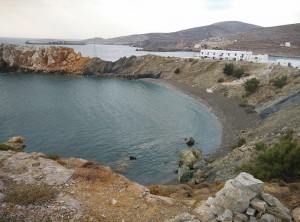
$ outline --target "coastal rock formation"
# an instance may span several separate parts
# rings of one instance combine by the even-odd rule
[[[5,177],[10,179],[18,183],[38,184],[59,185],[66,183],[72,176],[74,172],[73,170],[66,169],[59,164],[52,160],[46,158],[43,154],[39,153],[35,153],[29,154],[23,152],[5,151],[0,151],[0,161],[2,164],[2,173]]]
[[[241,173],[235,178],[227,181],[223,189],[222,189],[217,193],[215,198],[210,197],[194,210],[195,213],[202,222],[208,221],[257,221],[291,221],[292,219],[290,212],[286,207],[284,207],[280,201],[271,195],[263,192],[264,185],[262,181],[255,179],[252,175],[245,173]]]
[[[20,136],[15,136],[17,137],[13,137],[8,140],[5,144],[14,148],[15,151],[21,151],[26,147],[25,142],[25,138],[24,138]]]
[[[180,158],[178,172],[177,179],[178,177],[179,182],[186,182],[190,180],[195,172],[195,169],[198,173],[202,170],[205,169],[206,165],[205,161],[202,158],[202,150],[193,148],[194,149],[186,149],[181,151],[180,154]]]
[[[0,44],[0,69],[12,69],[24,71],[29,70],[29,71],[48,72],[60,72],[70,74],[81,74],[82,67],[89,59],[81,56],[81,53],[75,53],[73,49],[64,47],[56,47],[52,46],[48,47],[25,46],[6,44]]]

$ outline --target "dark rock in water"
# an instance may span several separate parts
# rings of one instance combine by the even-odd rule
[[[136,160],[137,158],[133,156],[130,156],[130,160]]]
[[[191,137],[186,140],[186,144],[189,146],[193,146],[195,144],[195,140]]]

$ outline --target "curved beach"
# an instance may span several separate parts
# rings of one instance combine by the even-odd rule
[[[143,81],[146,81],[161,85],[170,89],[175,90],[188,96],[198,101],[208,107],[213,114],[217,117],[220,122],[222,126],[222,142],[219,148],[214,151],[210,156],[216,157],[224,155],[233,148],[232,146],[240,133],[248,130],[258,125],[260,121],[259,115],[255,113],[248,114],[245,110],[245,108],[240,107],[241,100],[237,98],[229,98],[220,94],[208,93],[204,89],[191,86],[170,80],[158,79],[143,79]]]

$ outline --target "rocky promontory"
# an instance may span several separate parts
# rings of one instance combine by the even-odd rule
[[[0,70],[12,70],[20,72],[32,71],[44,73],[57,73],[76,74],[80,74],[83,65],[89,59],[81,56],[81,53],[76,53],[73,49],[64,47],[56,47],[52,46],[48,47],[26,46],[15,45],[7,44],[0,44]]]

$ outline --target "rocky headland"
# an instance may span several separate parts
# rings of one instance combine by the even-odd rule
[[[77,221],[249,221],[291,221],[294,213],[293,221],[299,221],[300,193],[299,183],[284,183],[279,180],[264,184],[246,173],[239,174],[237,168],[242,165],[253,162],[259,153],[258,143],[271,147],[282,140],[288,131],[299,144],[300,130],[300,70],[289,67],[240,61],[231,63],[245,71],[245,75],[239,79],[223,74],[223,68],[228,61],[217,61],[164,57],[149,55],[138,57],[122,58],[115,62],[104,61],[98,58],[86,58],[68,48],[62,47],[30,47],[1,44],[0,49],[0,70],[7,73],[11,71],[22,73],[30,72],[45,73],[56,73],[72,75],[86,75],[120,77],[132,79],[151,78],[154,82],[180,91],[206,104],[220,120],[223,126],[223,143],[219,151],[204,159],[197,144],[181,153],[180,167],[178,171],[187,184],[173,185],[142,186],[112,172],[109,168],[102,165],[75,158],[63,159],[50,157],[37,153],[28,154],[19,152],[23,147],[10,149],[16,145],[12,142],[20,143],[22,139],[16,138],[6,143],[0,154],[0,171],[2,204],[0,211],[3,218],[14,221],[25,220],[40,221],[40,219],[56,221],[70,220]],[[43,186],[52,191],[49,200],[33,202],[29,204],[22,202],[14,202],[6,197],[16,186],[18,191],[34,189],[43,190]],[[253,78],[260,80],[257,90],[247,95],[244,85],[247,80]],[[278,87],[273,83],[284,76],[285,81],[283,87]],[[294,160],[300,160],[297,151],[294,156]],[[207,93],[205,89],[209,89],[214,93]],[[285,208],[277,199],[285,203]]]

